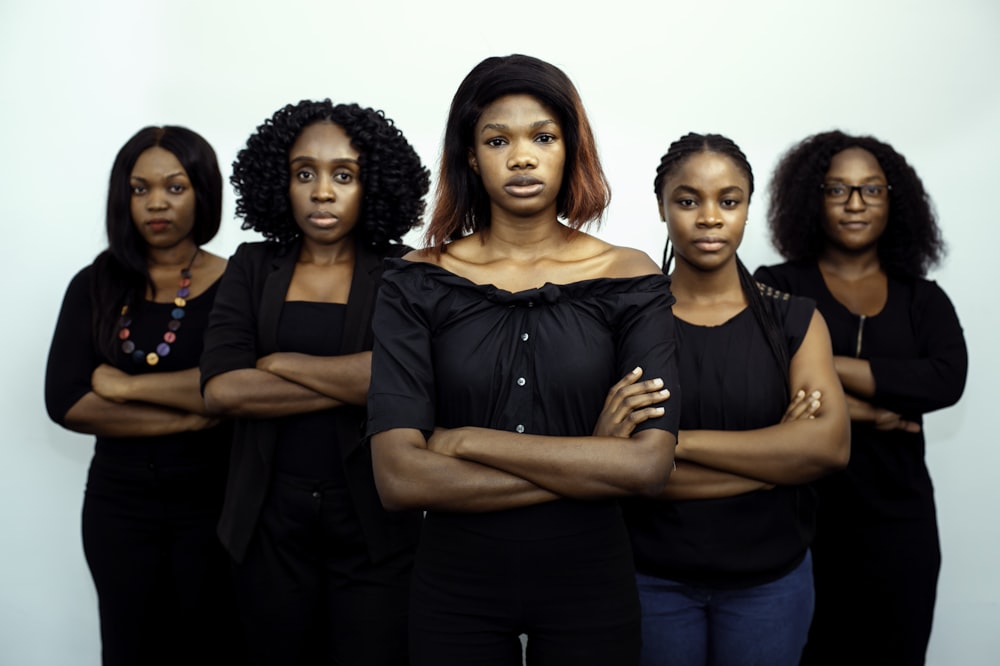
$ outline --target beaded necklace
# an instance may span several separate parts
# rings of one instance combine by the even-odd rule
[[[157,345],[156,351],[147,353],[141,349],[137,349],[135,342],[130,339],[131,335],[130,327],[133,320],[128,316],[129,310],[128,304],[123,306],[120,313],[118,338],[122,341],[121,349],[126,355],[130,355],[133,361],[138,364],[145,363],[150,366],[158,365],[161,357],[169,355],[171,348],[177,337],[176,333],[181,326],[181,321],[185,315],[184,309],[187,303],[186,299],[190,295],[191,269],[195,260],[200,252],[200,248],[197,248],[188,265],[180,271],[181,278],[176,296],[173,302],[176,307],[171,312],[171,318],[167,325],[167,330],[163,336],[163,341]]]

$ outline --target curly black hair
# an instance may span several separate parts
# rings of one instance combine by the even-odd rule
[[[903,156],[890,145],[870,136],[852,136],[837,130],[811,135],[788,150],[779,161],[770,184],[770,205],[768,220],[773,245],[787,261],[817,262],[827,242],[823,229],[825,217],[821,188],[834,156],[844,150],[853,147],[864,149],[874,156],[885,173],[890,186],[889,217],[886,229],[879,240],[877,250],[881,265],[888,274],[904,277],[924,277],[929,269],[938,264],[946,251],[931,201],[919,177]]]
[[[327,99],[320,101],[305,100],[284,106],[256,129],[235,159],[230,180],[237,193],[236,212],[243,219],[242,228],[260,232],[267,240],[286,246],[302,235],[292,216],[289,195],[289,151],[304,128],[316,122],[329,121],[341,127],[350,138],[353,146],[360,154],[360,178],[363,188],[361,216],[354,230],[360,240],[376,250],[385,250],[391,243],[398,243],[406,232],[419,225],[426,206],[424,199],[429,189],[429,172],[402,133],[382,111],[351,104],[335,104]]]

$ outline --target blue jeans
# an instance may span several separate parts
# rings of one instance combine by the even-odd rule
[[[814,608],[814,594],[811,556],[808,551],[802,562],[788,574],[772,582],[744,589],[717,589],[698,587],[643,574],[636,574],[642,609],[642,666],[797,666],[806,640]]]

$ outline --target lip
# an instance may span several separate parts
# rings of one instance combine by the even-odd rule
[[[842,220],[838,222],[838,226],[839,226],[848,230],[863,230],[869,227],[871,223],[866,220]]]
[[[708,236],[710,237],[702,237],[694,239],[692,243],[694,246],[704,251],[713,252],[720,250],[727,244],[727,241],[718,237]]]
[[[328,228],[334,226],[339,222],[339,218],[333,213],[325,211],[316,211],[307,216],[308,221],[314,226],[322,228]]]
[[[154,231],[162,231],[166,229],[171,225],[171,220],[164,218],[152,218],[154,219],[147,220],[145,224],[146,226]]]
[[[535,196],[543,191],[545,186],[544,182],[535,177],[523,175],[513,177],[506,182],[503,187],[504,191],[512,196],[522,198]]]

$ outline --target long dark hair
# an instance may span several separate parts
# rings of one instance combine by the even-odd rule
[[[891,187],[889,194],[889,215],[886,228],[878,242],[877,253],[881,266],[888,274],[903,277],[922,277],[942,259],[945,247],[930,198],[915,170],[891,145],[869,136],[853,136],[837,130],[811,135],[788,150],[777,165],[770,186],[770,206],[768,218],[773,246],[788,260],[815,263],[826,246],[824,201],[820,189],[835,155],[849,148],[856,147],[871,153],[882,168]]]
[[[663,202],[663,189],[666,179],[680,167],[691,156],[705,152],[717,153],[728,157],[747,177],[749,186],[748,203],[754,191],[754,179],[751,165],[743,152],[731,139],[719,134],[700,134],[691,132],[673,142],[662,157],[654,179],[654,191],[661,209]],[[781,325],[768,305],[768,298],[773,298],[773,294],[765,296],[761,287],[737,255],[736,264],[741,288],[753,316],[764,333],[773,356],[781,372],[787,395],[789,386],[790,358]],[[668,274],[673,257],[673,250],[668,236],[664,249],[662,270]]]
[[[133,310],[141,308],[147,289],[155,290],[148,269],[145,242],[135,226],[131,212],[131,173],[138,158],[147,148],[160,147],[174,154],[186,172],[195,195],[195,220],[191,239],[199,246],[210,241],[216,234],[221,223],[222,179],[215,152],[205,139],[192,130],[178,126],[149,126],[140,130],[127,141],[117,154],[110,174],[106,218],[108,247],[94,259],[91,292],[93,309],[92,334],[100,351],[110,358],[114,357],[117,322],[123,305]]]
[[[427,246],[437,246],[471,232],[488,227],[490,223],[490,199],[480,179],[469,166],[467,155],[473,144],[474,128],[482,113],[491,103],[506,95],[523,94],[532,96],[557,114],[565,138],[566,156],[563,178],[557,200],[557,211],[574,230],[600,218],[610,201],[610,187],[602,169],[591,127],[578,92],[566,74],[554,65],[527,55],[514,54],[508,56],[486,58],[465,77],[454,96],[448,117],[440,166],[435,209],[425,237]]]

